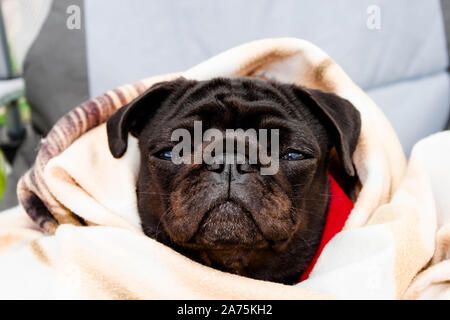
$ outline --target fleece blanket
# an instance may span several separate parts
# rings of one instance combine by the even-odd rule
[[[214,298],[231,299],[378,299],[450,297],[450,262],[448,258],[450,239],[450,201],[447,196],[450,185],[448,165],[450,158],[450,133],[442,133],[421,142],[414,148],[408,166],[396,135],[386,118],[375,104],[326,53],[309,42],[299,39],[283,38],[256,41],[233,48],[184,72],[153,77],[112,90],[77,107],[58,122],[43,141],[34,165],[18,184],[19,207],[0,214],[0,298],[150,299],[179,298],[197,299]],[[198,264],[144,235],[141,229],[136,203],[135,185],[139,164],[139,152],[136,139],[130,135],[126,154],[120,159],[113,158],[108,149],[105,122],[117,109],[128,103],[156,82],[173,79],[179,76],[201,80],[216,77],[253,77],[283,81],[335,93],[349,100],[361,112],[362,130],[353,159],[359,180],[359,186],[353,195],[356,200],[343,229],[325,246],[307,279],[291,286],[255,280],[218,271]]]

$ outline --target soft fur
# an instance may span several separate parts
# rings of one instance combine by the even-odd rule
[[[227,79],[221,78],[205,81],[180,79],[157,84],[112,116],[107,124],[110,149],[114,157],[121,157],[126,150],[127,137],[129,132],[139,139],[141,163],[137,185],[138,206],[144,232],[151,237],[202,263],[219,269],[254,278],[291,284],[297,282],[313,256],[320,240],[328,205],[328,173],[332,149],[336,149],[345,175],[351,177],[355,174],[351,158],[360,133],[360,114],[349,102],[333,94],[282,83],[245,78]],[[275,128],[280,129],[280,156],[293,150],[304,155],[301,160],[292,161],[280,159],[280,170],[273,176],[261,176],[256,165],[229,165],[214,167],[204,165],[176,165],[159,157],[162,151],[171,149],[175,143],[170,140],[172,130],[182,127],[191,130],[195,120],[202,121],[204,130],[211,128],[224,129]]]

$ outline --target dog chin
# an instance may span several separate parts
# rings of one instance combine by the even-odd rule
[[[250,213],[234,201],[228,200],[216,205],[206,213],[196,233],[189,243],[184,244],[188,247],[200,249],[218,250],[239,249],[254,249],[267,247],[268,243],[254,221]]]

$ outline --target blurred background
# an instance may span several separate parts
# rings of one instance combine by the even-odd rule
[[[17,204],[15,189],[18,179],[32,164],[41,139],[58,119],[81,102],[119,85],[153,75],[183,70],[227,49],[252,40],[273,37],[296,37],[308,40],[325,50],[375,101],[383,110],[395,128],[407,154],[419,139],[448,128],[450,108],[449,50],[450,18],[450,0],[212,0],[0,0],[0,180],[1,210]]]

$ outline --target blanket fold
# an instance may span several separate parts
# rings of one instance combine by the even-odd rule
[[[324,248],[333,237],[342,230],[347,220],[354,205],[336,181],[331,174],[329,174],[330,188],[329,186],[330,194],[330,201],[321,240],[318,248],[311,262],[301,276],[300,281],[306,280],[314,267]]]
[[[414,148],[408,166],[396,134],[379,108],[345,73],[327,54],[307,41],[289,38],[257,40],[231,49],[184,72],[153,77],[114,89],[75,108],[57,123],[42,142],[35,164],[18,183],[18,196],[21,207],[0,215],[0,297],[61,298],[239,298],[243,299],[372,298],[392,299],[397,298],[448,297],[450,291],[448,265],[450,234],[450,202],[444,197],[450,183],[450,173],[441,173],[445,166],[440,160],[442,145],[450,146],[450,134],[446,133],[426,139]],[[105,122],[113,113],[157,82],[174,79],[180,77],[202,80],[218,77],[252,77],[293,83],[334,93],[350,101],[361,113],[362,128],[357,147],[352,159],[359,179],[359,189],[355,191],[356,200],[343,229],[325,246],[308,278],[293,287],[250,279],[218,271],[198,264],[145,236],[141,230],[136,201],[135,187],[140,157],[136,139],[129,135],[127,153],[117,160],[109,152],[106,134]]]

